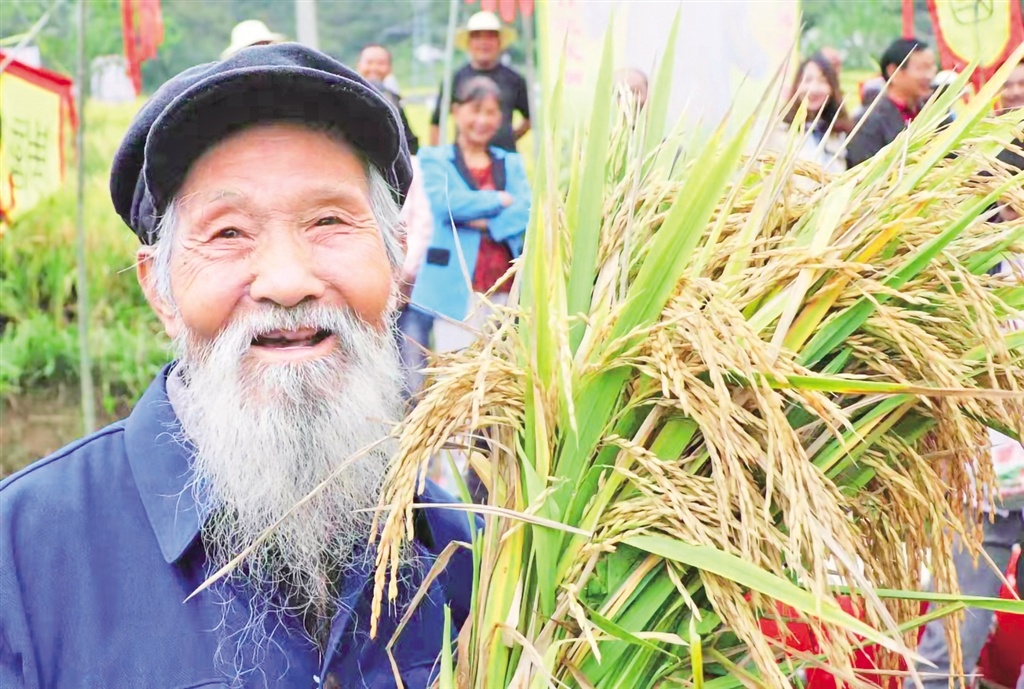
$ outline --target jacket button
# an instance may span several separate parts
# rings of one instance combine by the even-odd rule
[[[326,675],[323,685],[323,689],[341,689],[340,681],[336,673],[331,672]]]

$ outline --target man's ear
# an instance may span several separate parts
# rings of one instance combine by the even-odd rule
[[[137,252],[136,271],[139,284],[149,304],[160,320],[168,337],[174,339],[179,334],[179,324],[173,305],[169,303],[158,287],[154,257],[155,249],[151,246],[143,246]]]

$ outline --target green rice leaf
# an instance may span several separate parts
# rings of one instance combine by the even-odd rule
[[[880,598],[885,599],[924,601],[935,603],[949,603],[954,605],[1010,614],[1024,614],[1024,601],[962,594],[948,594],[930,591],[916,591],[892,589],[875,589],[874,593]],[[848,595],[854,593],[847,587],[836,587],[836,591]]]
[[[444,607],[444,621],[442,645],[442,649],[440,663],[439,687],[442,689],[455,689],[455,680],[453,662],[453,650],[451,641],[452,629],[451,608],[446,604]]]
[[[736,556],[713,547],[691,544],[661,536],[634,536],[623,541],[628,545],[651,553],[731,580],[802,612],[845,628],[894,652],[909,653],[903,644],[876,630],[843,610],[835,601],[818,599],[808,591],[797,586],[786,579],[766,571]]]
[[[670,98],[673,91],[673,75],[676,45],[682,11],[680,7],[676,12],[666,43],[666,50],[660,62],[646,106],[647,112],[647,124],[644,154],[648,158],[645,169],[654,163],[650,156],[664,140],[666,133],[667,114]]]
[[[607,30],[599,69],[585,156],[583,162],[572,251],[573,259],[569,276],[567,296],[568,314],[588,313],[593,287],[599,239],[601,215],[604,201],[605,173],[607,165],[613,89],[612,70],[613,51],[612,40],[612,22]],[[575,322],[570,332],[570,350],[575,351],[583,337],[584,323]]]

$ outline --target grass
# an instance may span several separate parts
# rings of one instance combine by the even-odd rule
[[[7,321],[0,342],[0,394],[5,400],[20,393],[76,383],[79,377],[76,266],[76,189],[74,159],[70,158],[63,189],[19,219],[16,225],[6,231],[0,250],[0,311]],[[110,412],[124,399],[138,397],[167,356],[160,329],[137,285],[132,264],[137,241],[113,210],[108,191],[109,169],[113,154],[137,106],[88,103],[86,114],[85,225],[90,310],[89,342],[100,400]]]

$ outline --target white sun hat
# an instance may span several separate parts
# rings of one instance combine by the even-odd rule
[[[243,49],[257,44],[272,43],[281,43],[287,39],[284,35],[270,31],[266,24],[259,20],[250,19],[241,22],[232,29],[230,45],[221,53],[221,59],[225,59]]]
[[[474,32],[493,31],[498,33],[502,51],[517,40],[518,35],[515,29],[503,24],[495,13],[481,10],[470,17],[465,27],[459,29],[455,37],[455,46],[464,51],[468,50],[469,35]]]

